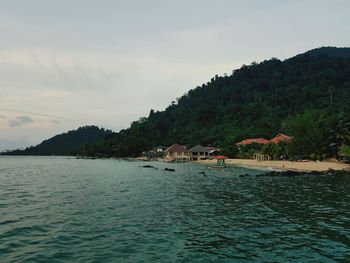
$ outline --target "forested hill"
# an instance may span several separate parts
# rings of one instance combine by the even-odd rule
[[[317,56],[324,55],[332,57],[350,57],[350,48],[342,48],[326,47],[322,47],[320,48],[313,49],[303,54],[301,54],[301,56],[305,55],[305,54],[313,56]]]
[[[101,141],[111,134],[111,131],[101,128],[94,126],[86,126],[78,128],[77,130],[73,130],[55,136],[49,139],[44,141],[36,146],[29,147],[24,150],[16,150],[4,153],[7,155],[75,155],[80,152],[85,145],[89,143],[93,144]]]
[[[158,145],[170,145],[174,142],[191,145],[199,144],[206,145],[213,145],[221,147],[229,147],[239,140],[248,137],[273,137],[276,133],[286,131],[286,121],[308,110],[317,110],[322,113],[334,116],[338,114],[348,116],[350,107],[350,48],[340,48],[326,47],[309,51],[286,60],[282,61],[275,58],[258,63],[243,65],[240,69],[234,70],[230,76],[215,76],[208,82],[191,90],[169,106],[163,111],[150,110],[149,115],[133,122],[129,128],[113,134],[102,143],[91,145],[85,149],[85,154],[91,155],[124,156],[137,156],[143,151]]]

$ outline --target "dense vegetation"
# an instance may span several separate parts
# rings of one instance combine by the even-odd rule
[[[234,70],[230,76],[215,76],[207,83],[190,91],[179,98],[163,111],[157,111],[151,110],[148,117],[144,117],[132,123],[130,127],[112,135],[102,142],[85,148],[84,153],[88,155],[123,156],[137,156],[143,151],[158,145],[170,145],[175,142],[191,145],[199,144],[206,145],[213,145],[223,148],[225,153],[231,156],[239,154],[233,144],[243,138],[256,137],[265,137],[269,139],[279,132],[284,132],[295,137],[294,143],[289,146],[289,154],[294,155],[323,156],[331,152],[330,145],[348,145],[347,134],[332,134],[331,129],[342,121],[344,127],[339,128],[343,133],[349,130],[347,119],[350,111],[350,48],[334,48],[328,47],[312,50],[283,61],[274,58],[260,63],[253,62],[250,66],[244,65],[239,69]]]
[[[82,151],[84,146],[89,143],[96,143],[101,141],[112,132],[95,126],[85,126],[79,128],[76,130],[72,130],[53,137],[49,139],[44,141],[36,146],[29,147],[23,150],[17,150],[4,153],[10,155],[75,155]]]
[[[132,157],[139,156],[141,152],[159,145],[169,146],[175,142],[192,146],[196,144],[217,146],[223,149],[223,153],[231,157],[250,157],[256,152],[267,154],[276,159],[282,156],[287,158],[298,157],[320,159],[330,156],[350,155],[350,48],[324,47],[312,50],[283,61],[274,58],[258,63],[243,65],[240,69],[234,70],[230,76],[215,76],[208,83],[191,90],[175,101],[163,111],[150,110],[149,115],[133,122],[129,128],[115,133],[93,126],[84,127],[54,137],[34,147],[6,153],[17,155],[67,155],[82,154],[92,156],[101,156]],[[292,143],[276,145],[270,144],[264,146],[255,144],[239,149],[234,144],[244,138],[263,137],[270,139],[280,131],[294,137]]]
[[[252,157],[253,154],[257,152],[267,155],[274,159],[286,158],[289,159],[310,159],[319,160],[330,157],[350,156],[349,146],[350,144],[350,115],[345,115],[344,112],[339,113],[327,111],[315,110],[307,110],[301,114],[298,114],[286,120],[285,126],[287,134],[292,134],[294,137],[292,141],[288,143],[280,143],[278,144],[270,143],[266,145],[260,145],[254,144],[244,148],[237,154],[241,157],[246,158]]]

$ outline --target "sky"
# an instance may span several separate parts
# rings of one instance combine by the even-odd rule
[[[189,90],[209,81],[215,75],[231,74],[232,70],[254,61],[259,62],[273,57],[285,59],[313,48],[324,46],[350,47],[350,0],[292,0],[247,0],[243,1],[227,0],[124,0],[0,0],[0,150],[20,148],[38,144],[43,140],[83,125],[96,125],[117,131],[128,127],[131,122],[149,114],[150,109],[163,110],[172,102]]]

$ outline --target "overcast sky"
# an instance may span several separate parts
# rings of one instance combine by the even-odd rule
[[[190,89],[207,82],[216,74],[230,73],[241,65],[274,57],[284,59],[313,48],[323,46],[350,46],[350,0],[283,1],[277,0],[236,1],[232,0],[132,0],[124,1],[94,0],[0,0],[0,150],[17,148],[39,143],[44,139],[80,126],[94,124],[118,131],[129,126],[130,122],[148,114],[150,109],[161,110]]]

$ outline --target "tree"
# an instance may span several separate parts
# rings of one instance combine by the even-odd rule
[[[175,142],[180,142],[192,145],[199,143],[204,144],[211,144],[223,149],[228,148],[239,140],[251,137],[264,137],[271,138],[282,129],[287,133],[295,137],[294,143],[286,145],[284,150],[277,148],[274,155],[279,151],[292,155],[305,155],[309,157],[318,158],[327,153],[330,144],[336,142],[338,146],[343,143],[350,144],[346,130],[348,126],[341,123],[335,115],[342,114],[348,116],[350,101],[350,49],[320,48],[283,61],[272,59],[242,67],[233,71],[231,76],[216,76],[208,82],[193,89],[177,100],[172,102],[164,111],[150,112],[149,116],[134,122],[129,128],[114,134],[100,145],[96,146],[96,152],[111,153],[117,156],[131,155],[135,156],[141,152],[158,145],[169,145]],[[305,116],[304,112],[312,110],[319,113]],[[329,116],[335,116],[334,124],[328,124]],[[235,141],[225,139],[234,134]],[[286,126],[289,119],[289,127]]]
[[[329,133],[329,141],[338,145],[339,146],[344,143],[349,143],[350,141],[350,116],[342,112],[342,113],[329,117],[326,124],[328,133]]]
[[[289,154],[294,155],[299,155],[308,156],[314,159],[321,159],[322,155],[326,153],[328,145],[327,133],[324,128],[323,115],[320,111],[308,110],[303,113],[299,114],[294,117],[289,118],[286,123],[287,128],[287,132],[294,137],[291,143],[288,144],[287,148]]]
[[[341,145],[339,153],[339,155],[349,157],[350,155],[350,146],[344,144],[342,145]]]

